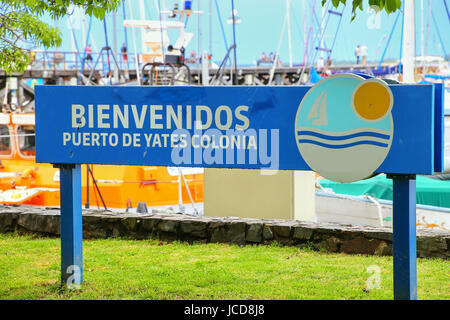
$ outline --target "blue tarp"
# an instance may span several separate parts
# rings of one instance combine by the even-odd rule
[[[312,69],[311,67],[310,76],[311,74],[310,78],[310,82],[314,84],[320,81],[321,79],[322,81],[322,78],[313,67]]]

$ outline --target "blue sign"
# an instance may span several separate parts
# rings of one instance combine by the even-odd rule
[[[435,91],[433,85],[384,85],[373,79],[364,79],[355,75],[339,75],[323,79],[313,87],[302,86],[280,87],[94,87],[80,86],[36,86],[36,137],[37,161],[48,163],[153,165],[228,168],[259,168],[289,170],[317,170],[320,174],[323,166],[332,169],[343,159],[341,154],[368,153],[363,158],[351,156],[344,171],[367,167],[351,179],[361,179],[373,172],[416,174],[433,174],[435,170],[435,157],[443,154],[435,151],[435,126],[442,126],[435,114]],[[324,159],[325,163],[314,165],[313,159]],[[384,92],[384,102],[375,99],[379,94]]]
[[[330,179],[345,182],[363,179],[375,172],[388,173],[393,180],[394,205],[393,241],[394,299],[417,299],[416,283],[415,174],[432,174],[443,170],[443,86],[430,84],[416,85],[387,85],[383,80],[363,78],[357,75],[341,74],[322,79],[312,87],[300,86],[278,87],[113,87],[51,86],[36,86],[36,161],[56,164],[61,170],[61,217],[62,283],[74,280],[77,285],[82,282],[82,237],[80,164],[120,164],[233,168],[258,168],[296,170],[313,170]]]

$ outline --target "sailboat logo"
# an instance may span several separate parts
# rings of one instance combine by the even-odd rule
[[[391,147],[393,136],[393,123],[391,111],[393,106],[393,96],[391,90],[384,81],[377,79],[366,79],[352,74],[341,74],[326,78],[318,83],[307,92],[298,109],[295,124],[295,136],[300,153],[310,168],[328,179],[340,182],[350,182],[365,179],[376,171],[385,159]]]
[[[309,113],[307,120],[313,119],[312,124],[316,126],[320,126],[327,125],[328,123],[326,110],[327,104],[327,93],[324,91],[316,100],[313,105],[310,112]]]

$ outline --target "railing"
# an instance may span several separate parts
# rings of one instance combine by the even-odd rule
[[[103,50],[100,52],[91,52],[91,59],[88,59],[88,55],[83,52],[51,51],[33,51],[30,53],[31,61],[30,65],[27,69],[36,70],[68,71],[73,70],[81,70],[90,71],[93,67],[96,71],[100,71],[107,73],[114,70],[115,64],[111,52],[107,52]],[[128,61],[125,60],[123,55],[120,52],[115,55],[118,64],[121,69],[136,69],[136,55],[133,53],[128,53]],[[94,65],[98,58],[99,62],[94,66]],[[84,57],[84,69],[82,67]],[[139,61],[140,53],[137,57]],[[141,62],[137,61],[138,65]]]

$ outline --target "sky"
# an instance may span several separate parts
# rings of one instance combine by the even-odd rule
[[[305,41],[312,49],[320,44],[319,26],[322,20],[321,0],[291,0],[287,16],[287,0],[234,0],[234,6],[241,21],[236,27],[237,65],[253,65],[263,52],[276,52],[279,46],[279,58],[284,64],[289,63],[292,51],[292,60],[294,65],[302,63],[305,55]],[[396,13],[389,15],[383,12],[376,14],[368,9],[368,1],[364,0],[366,7],[364,12],[358,10],[356,19],[351,22],[351,7],[342,5],[335,11],[344,12],[341,22],[338,16],[325,14],[324,20],[326,25],[324,36],[325,47],[329,48],[334,44],[331,57],[333,61],[354,61],[354,51],[356,46],[365,44],[369,47],[368,60],[379,62],[385,50],[385,60],[399,60],[401,55],[402,14]],[[187,23],[186,30],[195,34],[194,38],[186,49],[187,55],[191,51],[201,52],[205,51],[212,52],[214,61],[220,63],[226,53],[225,41],[229,47],[233,42],[233,25],[225,23],[231,16],[232,0],[193,0],[193,8],[203,11],[203,15],[191,15]],[[424,0],[424,39],[425,54],[444,56],[443,44],[446,50],[450,50],[450,21],[443,0],[436,1]],[[82,10],[73,10],[70,24],[68,16],[50,24],[60,27],[63,38],[63,45],[57,50],[64,51],[84,50],[90,17],[83,18]],[[182,0],[142,0],[146,9],[140,10],[140,0],[124,0],[126,18],[160,20],[157,7],[172,9],[175,2],[181,5]],[[123,28],[123,6],[116,12],[116,38],[118,50],[125,41],[125,31],[127,35],[128,52],[135,52],[132,28]],[[93,19],[89,42],[99,51],[106,43],[103,20]],[[422,50],[421,35],[421,0],[416,0],[416,55],[421,55]],[[111,12],[105,19],[109,45],[113,46],[113,20]],[[135,29],[136,51],[141,52],[141,34],[139,29]],[[311,50],[307,55],[309,60],[317,60],[320,55]],[[174,44],[178,35],[172,31],[169,35]],[[223,36],[219,16],[222,20],[226,41]],[[291,39],[291,50],[289,50],[289,34]],[[389,46],[386,45],[391,36]]]

